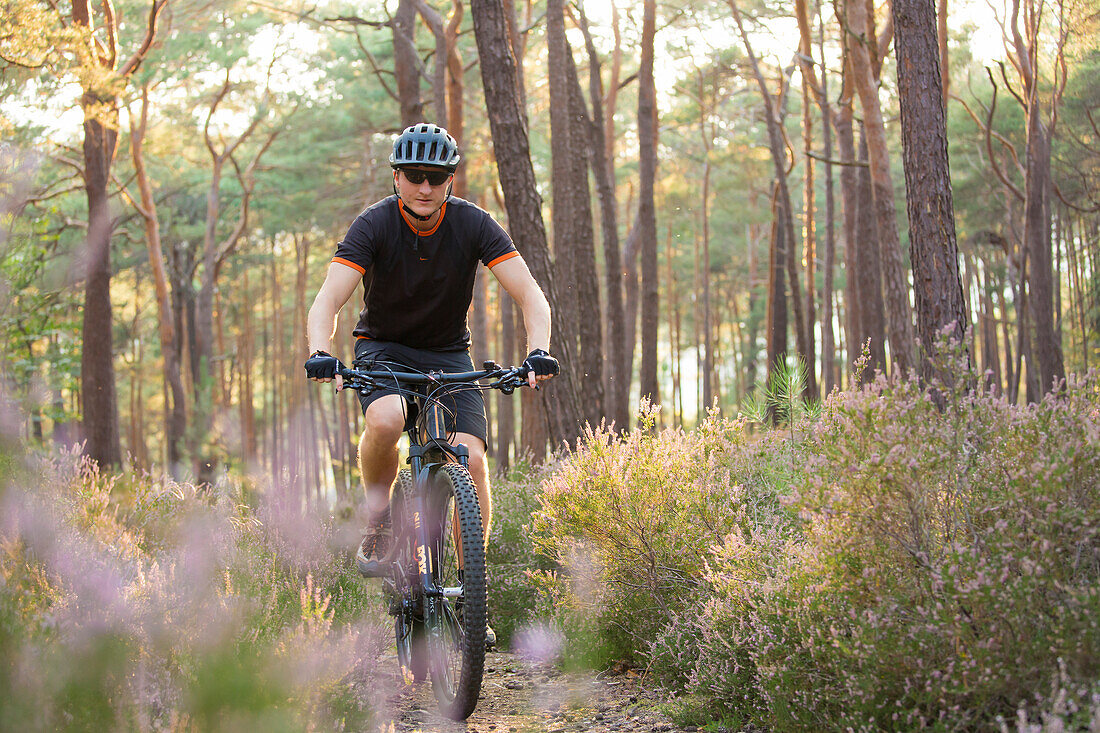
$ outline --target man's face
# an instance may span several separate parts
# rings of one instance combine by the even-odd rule
[[[401,200],[407,207],[420,216],[428,216],[439,210],[445,199],[452,176],[442,169],[428,166],[414,166],[394,171],[395,181]],[[434,186],[429,178],[438,178],[444,176],[445,180]],[[422,180],[418,183],[414,183],[410,178]]]

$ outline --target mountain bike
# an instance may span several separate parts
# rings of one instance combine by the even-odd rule
[[[473,712],[479,697],[484,667],[487,589],[483,527],[476,488],[468,470],[469,454],[467,446],[451,444],[446,427],[446,396],[462,389],[496,389],[507,395],[527,383],[527,367],[503,367],[486,360],[482,370],[458,373],[410,372],[406,367],[381,361],[357,362],[350,368],[338,368],[346,388],[366,394],[383,387],[404,395],[416,409],[415,418],[408,427],[409,446],[408,469],[400,470],[391,495],[390,510],[395,546],[390,574],[383,579],[383,590],[393,616],[398,658],[405,681],[423,681],[430,673],[433,690],[444,716],[463,721]],[[356,558],[362,573],[362,557]]]

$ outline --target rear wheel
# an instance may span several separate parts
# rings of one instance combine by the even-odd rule
[[[397,652],[403,679],[406,684],[423,682],[428,677],[428,661],[427,636],[424,623],[415,619],[411,612],[400,612],[395,618],[395,635],[397,643]]]
[[[434,582],[443,592],[443,597],[426,598],[426,622],[433,690],[444,715],[455,720],[464,720],[474,711],[480,692],[484,667],[487,590],[482,525],[476,488],[467,470],[458,464],[444,464],[434,475],[430,498],[433,521],[431,563]]]
[[[428,662],[427,635],[423,619],[417,619],[411,608],[399,608],[396,613],[394,627],[398,659],[400,664],[402,676],[406,683],[423,682],[428,676]],[[407,543],[409,535],[405,524],[406,510],[406,498],[411,494],[413,483],[410,471],[404,468],[398,474],[391,499],[391,515],[393,524],[395,541]],[[416,578],[415,573],[411,567],[407,569],[407,579]]]

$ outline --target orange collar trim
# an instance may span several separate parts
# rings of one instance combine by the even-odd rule
[[[440,215],[435,225],[429,230],[419,230],[414,222],[406,213],[399,199],[398,206],[400,214],[407,224],[414,232],[420,236],[429,236],[433,234],[437,231],[443,220],[446,213],[447,205],[446,201],[439,210]]]

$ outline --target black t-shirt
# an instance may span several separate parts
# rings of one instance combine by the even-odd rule
[[[470,335],[467,325],[467,312],[471,303],[478,260],[491,267],[519,254],[506,232],[482,209],[463,199],[452,197],[444,206],[440,220],[432,230],[420,234],[401,210],[396,196],[390,196],[369,207],[358,216],[337,248],[333,261],[349,266],[363,273],[365,292],[363,309],[354,332],[354,336],[396,342],[410,347],[448,351],[469,348]]]

